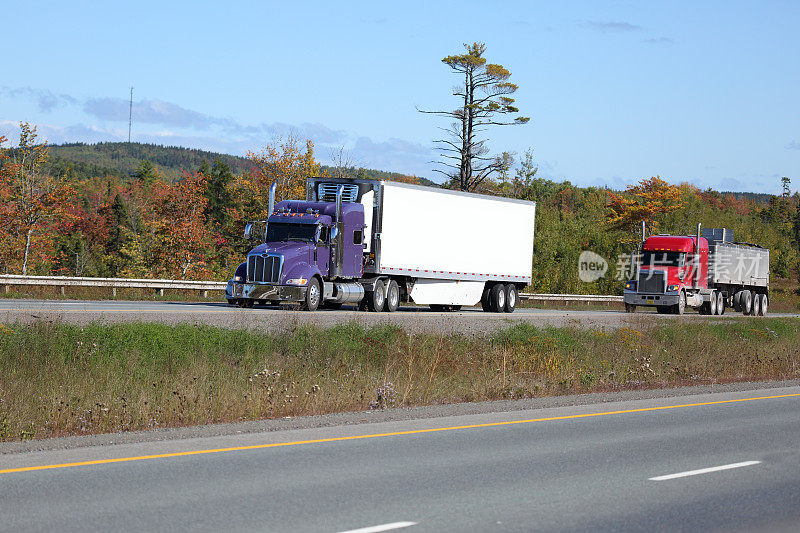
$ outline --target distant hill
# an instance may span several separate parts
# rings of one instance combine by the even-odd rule
[[[53,174],[66,177],[71,180],[80,180],[95,176],[114,175],[130,178],[143,160],[148,160],[169,180],[178,179],[184,171],[196,171],[204,160],[211,165],[217,158],[227,164],[236,175],[250,169],[251,165],[247,158],[232,155],[181,147],[139,143],[107,142],[94,144],[74,143],[50,146],[50,158],[47,170]],[[347,170],[347,174],[364,176],[375,179],[391,179],[405,175],[399,173],[381,170],[352,168]],[[435,183],[423,178],[418,178],[422,184],[439,187]],[[323,170],[327,170],[329,174],[335,174],[334,169],[323,165]]]
[[[739,192],[722,191],[720,194],[724,196],[730,195],[739,200],[748,200],[756,203],[762,205],[767,205],[770,198],[774,196],[773,194],[763,193]]]

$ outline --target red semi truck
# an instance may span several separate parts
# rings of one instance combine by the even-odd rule
[[[747,315],[766,315],[769,303],[769,250],[753,244],[734,242],[732,229],[706,229],[702,231],[699,223],[696,235],[681,236],[673,235],[654,235],[645,239],[640,248],[635,277],[626,283],[623,297],[626,312],[634,312],[637,306],[655,307],[659,313],[683,314],[687,306],[696,309],[702,314],[722,315],[728,307]]]

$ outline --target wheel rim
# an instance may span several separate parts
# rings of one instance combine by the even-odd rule
[[[682,314],[685,309],[686,301],[686,297],[685,293],[681,292],[680,294],[679,301],[679,310],[681,314]]]
[[[319,291],[316,283],[312,283],[312,284],[309,288],[309,303],[311,306],[315,306],[318,304],[319,296]]]
[[[389,303],[392,308],[396,308],[399,303],[399,288],[395,285],[390,286]]]
[[[499,290],[497,298],[498,310],[502,310],[505,306],[505,291],[503,290]]]
[[[376,290],[374,300],[377,308],[381,308],[383,305],[384,301],[384,297],[383,288],[381,287],[378,289],[380,290]]]
[[[710,299],[710,315],[714,315],[718,314],[717,297],[717,293],[716,292],[712,292]]]
[[[513,288],[508,291],[508,305],[510,308],[514,308],[516,303],[516,292]]]
[[[761,307],[761,312],[762,316],[767,314],[768,304],[768,297],[765,295],[762,296]]]

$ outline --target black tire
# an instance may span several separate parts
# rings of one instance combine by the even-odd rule
[[[385,287],[383,281],[379,280],[375,282],[373,291],[367,292],[365,296],[367,310],[374,312],[382,312],[385,304]]]
[[[481,299],[481,306],[484,312],[492,312],[490,301],[490,291],[491,287],[487,284],[486,284],[483,291]]]
[[[725,311],[726,305],[726,300],[722,292],[718,291],[717,294],[717,314],[719,315],[723,315]]]
[[[251,299],[247,299],[243,298],[244,299],[239,299],[238,304],[240,308],[252,308],[254,303],[255,302]]]
[[[751,316],[759,316],[761,313],[760,307],[761,301],[760,294],[754,293],[752,299],[752,303]]]
[[[672,312],[673,307],[671,306],[656,306],[657,313],[660,314],[668,314]]]
[[[237,304],[237,300],[235,299],[227,299],[227,304],[230,306],[236,306]]]
[[[733,298],[733,307],[736,313],[741,312],[741,298],[743,294],[743,291],[739,291],[734,293]]]
[[[493,285],[490,291],[490,304],[492,312],[504,312],[505,308],[506,298],[506,293],[505,286],[499,283],[494,285]]]
[[[635,313],[636,307],[636,305],[626,303],[625,306],[625,313]]]
[[[386,292],[386,296],[385,300],[384,311],[389,312],[393,312],[397,310],[399,306],[400,300],[400,290],[398,285],[395,280],[390,280],[387,287]]]
[[[504,311],[507,313],[512,313],[515,309],[519,298],[517,289],[514,284],[507,284],[505,287],[505,294],[506,292]]]
[[[768,311],[769,303],[767,294],[760,294],[761,298],[760,313],[761,316],[766,316]]]
[[[316,278],[311,278],[307,287],[305,299],[301,304],[301,308],[306,311],[316,311],[319,307],[322,301],[322,297],[319,280]]]
[[[748,290],[742,291],[740,303],[741,312],[745,315],[750,315],[752,312],[752,301],[753,303],[752,293]]]

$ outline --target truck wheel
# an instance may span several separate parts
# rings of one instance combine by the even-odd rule
[[[315,311],[319,308],[321,301],[321,294],[319,282],[317,278],[312,278],[309,282],[309,284],[307,288],[305,300],[301,304],[302,309],[308,311]]]
[[[740,304],[741,312],[745,315],[750,315],[752,312],[752,305],[753,301],[752,294],[749,290],[743,290],[740,299]]]
[[[712,291],[710,295],[709,308],[709,314],[712,315],[717,315],[718,313],[717,302],[717,293],[716,291]]]
[[[399,306],[400,293],[398,284],[395,280],[390,280],[387,287],[385,305],[383,310],[387,312],[393,312],[397,310]]]
[[[481,299],[481,306],[484,312],[492,312],[491,306],[490,299],[490,285],[486,284],[483,291]]]
[[[374,291],[368,292],[365,294],[367,310],[375,312],[382,312],[385,304],[385,287],[383,281],[377,280],[374,286]]]
[[[761,294],[761,296],[760,315],[763,316],[767,315],[768,305],[768,298],[767,294]]]
[[[254,304],[254,300],[250,299],[243,298],[238,301],[239,308],[252,308]]]
[[[683,315],[685,311],[686,303],[686,295],[684,291],[681,291],[679,297],[679,303],[673,306],[673,313],[679,315]]]
[[[515,309],[517,304],[518,298],[518,292],[516,286],[513,284],[506,284],[506,293],[505,312],[512,313]]]
[[[504,312],[506,303],[506,293],[505,288],[503,284],[498,283],[498,284],[493,285],[490,291],[490,303],[492,312]]]
[[[733,307],[736,313],[737,312],[741,312],[741,301],[742,291],[737,291],[739,292],[735,292],[732,298]]]
[[[625,313],[635,313],[636,307],[635,305],[626,303],[625,306]]]
[[[760,294],[754,293],[752,300],[752,308],[751,312],[752,316],[758,316],[761,314],[760,305],[761,301]]]
[[[725,311],[726,300],[724,297],[722,292],[718,291],[717,294],[717,314],[719,315],[723,315]]]

